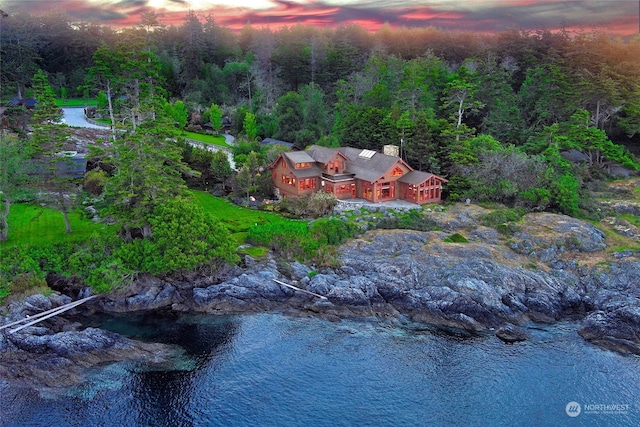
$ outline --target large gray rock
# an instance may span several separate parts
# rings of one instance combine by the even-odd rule
[[[507,323],[496,330],[495,334],[498,338],[507,343],[513,343],[526,340],[530,338],[530,334],[523,328],[513,324]]]
[[[554,258],[548,250],[550,248],[555,251],[571,250],[581,252],[597,252],[602,251],[606,248],[605,235],[599,228],[587,222],[563,215],[548,213],[531,213],[526,215],[520,224],[520,231],[514,233],[514,241],[510,246],[518,252],[527,255],[532,255],[545,258],[544,262],[549,262]]]
[[[624,306],[609,312],[599,310],[590,314],[585,318],[581,327],[578,332],[584,339],[597,345],[625,354],[640,354],[640,307],[636,305],[632,306]]]

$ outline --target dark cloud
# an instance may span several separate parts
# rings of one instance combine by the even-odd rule
[[[110,5],[109,8],[126,8],[124,9],[134,8],[134,9],[147,6],[148,2],[147,0],[120,0]]]
[[[212,5],[209,10],[196,12],[211,12],[219,24],[236,30],[248,23],[258,27],[265,26],[277,27],[299,23],[312,25],[337,26],[355,22],[374,31],[387,22],[393,27],[433,27],[445,29],[488,32],[501,31],[510,28],[529,30],[566,28],[571,29],[589,29],[597,27],[624,34],[630,34],[638,31],[638,0],[421,0],[409,2],[405,0],[378,0],[343,2],[337,4],[331,0],[306,1],[276,0],[271,8],[264,10],[254,10],[243,6],[240,0],[220,6]],[[139,21],[139,15],[159,2],[147,0],[105,0],[101,1],[81,0],[0,0],[0,7],[10,13],[18,9],[35,13],[41,13],[52,9],[65,12],[76,19],[100,22],[109,25],[129,25]],[[180,25],[184,20],[185,14],[192,4],[207,3],[185,0],[165,0],[165,7],[156,11],[163,14],[163,23]]]

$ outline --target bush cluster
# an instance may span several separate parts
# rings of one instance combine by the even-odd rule
[[[518,230],[516,223],[522,219],[526,212],[526,210],[522,208],[508,208],[504,209],[496,210],[485,215],[481,219],[483,225],[495,229],[502,234],[510,235]]]
[[[291,197],[283,199],[280,205],[282,211],[287,212],[297,217],[317,218],[330,213],[333,208],[337,203],[337,199],[333,195],[320,191],[307,196],[299,197]]]
[[[438,227],[432,219],[416,210],[410,210],[408,213],[396,216],[391,216],[382,218],[376,223],[375,227],[379,229],[404,229],[420,231],[430,231],[437,230]]]
[[[303,262],[309,262],[323,265],[332,262],[333,246],[338,245],[357,234],[357,226],[334,218],[316,220],[310,224],[303,222],[289,222],[273,223],[250,227],[247,237],[247,242],[267,247],[274,251],[277,256],[287,259],[293,259]]]

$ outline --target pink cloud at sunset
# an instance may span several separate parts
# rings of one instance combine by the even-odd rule
[[[27,12],[33,14],[40,14],[49,12],[64,13],[73,19],[119,27],[137,24],[143,12],[153,10],[161,17],[161,22],[166,25],[179,25],[183,23],[186,13],[190,10],[201,16],[211,15],[219,25],[238,30],[247,24],[259,28],[264,27],[277,28],[296,24],[324,26],[335,26],[356,24],[374,31],[386,23],[393,27],[434,27],[442,29],[484,32],[495,32],[513,28],[525,30],[548,29],[590,30],[595,28],[617,34],[626,35],[639,33],[639,0],[586,0],[578,1],[556,0],[422,0],[410,1],[384,0],[238,0],[234,2],[203,0],[0,0],[0,8],[8,13]]]

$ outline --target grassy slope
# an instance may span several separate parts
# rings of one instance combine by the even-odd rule
[[[242,245],[245,241],[247,232],[250,227],[256,224],[291,221],[276,214],[267,212],[244,208],[235,205],[224,199],[213,197],[206,192],[198,191],[192,191],[195,201],[213,216],[221,221],[228,227],[234,238]]]
[[[115,233],[117,227],[93,222],[77,212],[71,212],[69,216],[73,233],[64,234],[65,228],[62,214],[54,209],[28,204],[16,204],[11,206],[11,211],[8,219],[9,223],[9,236],[7,241],[0,243],[0,251],[20,245],[32,245],[47,246],[59,242],[86,240],[93,235],[105,235],[109,233]]]

